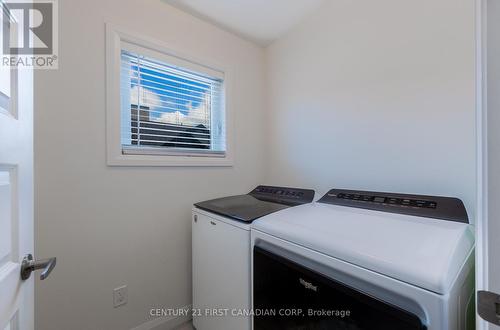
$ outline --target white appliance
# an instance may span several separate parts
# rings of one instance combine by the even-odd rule
[[[251,328],[250,305],[250,291],[251,285],[250,260],[251,256],[250,243],[250,225],[252,221],[262,216],[298,205],[312,202],[315,191],[302,189],[265,186],[259,186],[248,194],[221,198],[198,203],[193,207],[192,238],[193,286],[193,324],[197,330],[247,330]]]
[[[474,235],[472,227],[467,223],[467,216],[462,201],[451,198],[337,190],[332,190],[318,202],[281,211],[261,218],[253,223],[251,229],[253,293],[252,302],[254,310],[253,326],[255,330],[268,329],[311,329],[458,330],[474,330]],[[274,310],[274,315],[268,313]]]

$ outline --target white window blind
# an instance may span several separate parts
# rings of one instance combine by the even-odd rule
[[[121,135],[122,153],[127,154],[188,154],[220,156],[225,155],[225,124],[223,86],[223,74],[219,73],[217,77],[211,76],[202,70],[196,71],[196,64],[163,54],[158,54],[157,58],[151,57],[149,49],[143,52],[121,49]]]

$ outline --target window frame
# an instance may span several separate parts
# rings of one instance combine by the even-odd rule
[[[5,70],[4,73],[7,73],[9,81],[8,82],[10,91],[9,92],[10,96],[7,96],[1,89],[0,92],[0,101],[0,113],[6,114],[11,116],[16,119],[18,118],[18,66],[11,66],[9,67],[4,67],[0,68],[0,70]],[[10,22],[9,20],[10,25],[2,19],[2,34],[5,29],[9,29],[9,36],[13,25],[16,31],[19,31],[18,21],[16,17],[11,13],[9,14]],[[5,6],[4,1],[0,0],[0,13],[5,18],[4,11],[7,10],[3,7]],[[17,37],[19,38],[19,34]]]
[[[129,32],[110,23],[106,23],[106,111],[107,165],[112,166],[233,166],[232,147],[232,130],[230,94],[231,69],[216,63],[210,59],[196,57],[189,55],[178,47],[174,49],[162,42]],[[154,151],[138,148],[132,153],[128,150],[123,150],[121,142],[121,95],[120,91],[121,51],[130,45],[146,51],[145,55],[151,54],[151,52],[163,54],[170,58],[177,58],[181,61],[192,63],[193,67],[206,68],[205,72],[212,71],[223,73],[224,77],[223,89],[225,124],[226,149],[224,153],[216,152],[201,152],[180,149],[170,150],[166,149]]]

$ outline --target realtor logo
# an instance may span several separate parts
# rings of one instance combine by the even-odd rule
[[[54,0],[8,0],[3,2],[2,25],[2,57],[1,62],[2,66],[25,66],[37,68],[57,68],[57,2]]]

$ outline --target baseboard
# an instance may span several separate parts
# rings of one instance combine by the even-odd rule
[[[171,316],[159,317],[144,323],[138,326],[131,329],[132,330],[171,330],[175,329],[184,324],[188,322],[192,319],[191,315],[182,315],[180,316]],[[182,308],[184,310],[191,310],[191,304]]]

